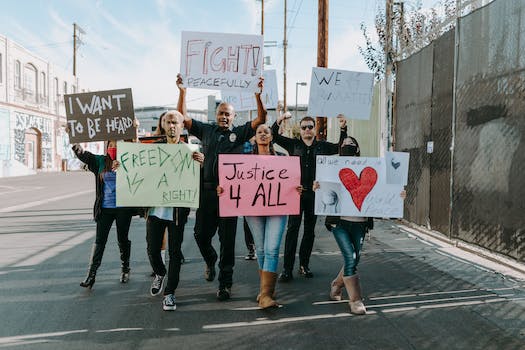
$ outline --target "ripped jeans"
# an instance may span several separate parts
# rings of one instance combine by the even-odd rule
[[[340,220],[336,227],[331,230],[341,251],[344,261],[344,276],[351,276],[356,274],[357,266],[359,262],[361,250],[366,232],[366,222],[353,222],[344,220]]]

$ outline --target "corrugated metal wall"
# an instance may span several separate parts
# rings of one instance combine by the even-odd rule
[[[450,185],[451,153],[450,149],[452,124],[453,104],[454,53],[454,31],[449,31],[434,42],[434,51],[432,89],[431,124],[431,140],[434,146],[433,151],[430,155],[430,224],[433,229],[450,236]]]
[[[426,151],[431,132],[430,123],[431,115],[433,56],[433,43],[416,54],[399,63],[397,67],[395,113],[395,150],[399,151],[410,152],[409,171],[409,177],[407,187],[407,197],[405,201],[405,218],[420,225],[427,225],[429,218],[430,194],[430,173],[429,168],[430,158]]]
[[[454,31],[447,33],[423,50],[398,64],[396,75],[395,133],[396,139],[395,150],[411,152],[405,218],[420,225],[427,225],[451,237],[470,242],[521,261],[525,260],[525,46],[525,0],[497,0],[459,20],[458,58],[454,56]],[[457,63],[455,124],[453,112],[454,63],[457,58]],[[426,142],[434,141],[434,154],[426,154]],[[455,130],[453,153],[449,152]],[[452,180],[452,202],[449,196]]]
[[[453,188],[452,235],[461,239],[525,261],[524,237],[525,221],[525,33],[525,0],[508,1],[498,0],[461,19],[459,27],[459,55],[457,85],[456,141],[453,168]]]

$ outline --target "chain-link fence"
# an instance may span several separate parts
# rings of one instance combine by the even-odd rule
[[[525,31],[525,0],[498,0],[460,19],[458,27],[444,35],[416,54],[398,63],[396,87],[395,121],[396,150],[411,152],[405,218],[420,225],[427,225],[451,237],[460,239],[512,257],[520,261],[525,261]],[[427,153],[427,142],[433,142],[433,153]],[[454,95],[454,78],[457,86]]]

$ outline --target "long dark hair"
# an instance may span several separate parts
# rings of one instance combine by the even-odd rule
[[[165,135],[166,133],[162,125],[162,122],[164,117],[167,113],[167,111],[164,111],[160,116],[158,122],[156,130],[154,131],[154,135]]]
[[[100,179],[103,183],[104,180],[103,175],[104,177],[104,173],[105,173],[112,170],[113,161],[109,156],[107,153],[107,150],[109,146],[110,141],[107,141],[105,147],[105,152],[106,150],[104,161],[104,167],[103,169],[99,174]]]

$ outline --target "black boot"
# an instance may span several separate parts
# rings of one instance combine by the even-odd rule
[[[91,289],[95,282],[96,272],[89,271],[89,272],[85,280],[81,282],[80,281],[80,286],[82,287]]]
[[[93,244],[89,267],[88,274],[85,280],[80,283],[80,286],[86,288],[92,288],[95,282],[96,273],[101,263],[102,257],[104,252],[105,246],[100,244]]]
[[[130,266],[129,268],[130,262],[131,241],[130,243],[129,239],[126,243],[121,244],[119,243],[120,254],[121,262],[121,271],[120,282],[123,283],[127,283],[129,280]]]

